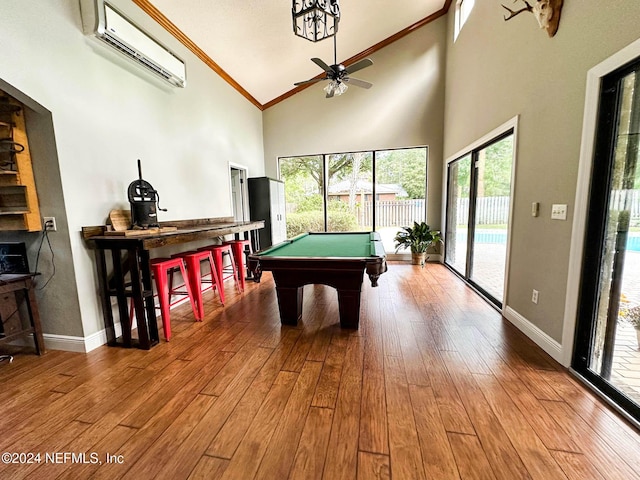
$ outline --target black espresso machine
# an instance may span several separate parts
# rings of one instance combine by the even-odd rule
[[[139,158],[137,162],[138,168],[139,178],[131,183],[128,188],[128,197],[131,209],[131,229],[145,229],[159,227],[157,216],[157,210],[164,211],[168,210],[159,207],[159,195],[149,182],[142,179],[141,162]]]

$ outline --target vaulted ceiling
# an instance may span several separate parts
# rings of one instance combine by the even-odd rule
[[[161,24],[258,107],[264,109],[297,92],[300,88],[294,89],[294,82],[309,79],[323,72],[309,60],[313,57],[319,57],[330,65],[334,63],[333,40],[329,39],[314,43],[294,35],[292,23],[292,0],[148,0],[132,0]],[[446,13],[452,0],[343,0],[340,4],[341,16],[337,38],[337,63],[353,63],[392,41]],[[366,80],[366,69],[354,76]],[[310,87],[322,88],[323,84]]]

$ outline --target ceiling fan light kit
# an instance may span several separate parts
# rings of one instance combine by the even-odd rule
[[[344,83],[337,80],[335,80],[330,82],[327,86],[325,86],[323,90],[326,92],[326,97],[329,98],[336,96],[342,95],[347,90],[348,86]]]
[[[292,5],[292,13],[294,34],[311,41],[316,42],[333,36],[337,33],[340,16],[339,0],[293,0]]]
[[[342,64],[338,64],[334,53],[334,64],[330,66],[318,58],[311,58],[313,62],[325,71],[325,75],[321,77],[315,77],[305,81],[297,82],[293,85],[297,86],[315,83],[326,80],[330,80],[330,82],[324,89],[326,93],[326,98],[330,98],[343,94],[348,88],[348,84],[357,86],[361,88],[369,89],[373,84],[369,82],[351,77],[348,75],[372,65],[373,63],[370,59],[366,58],[346,67]],[[335,36],[334,38],[334,50],[335,52]]]

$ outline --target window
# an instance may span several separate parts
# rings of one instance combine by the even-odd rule
[[[474,5],[475,0],[457,0],[456,5],[455,15],[454,36],[454,41],[456,40],[461,30],[468,18]]]
[[[386,251],[392,254],[395,250],[393,238],[400,228],[426,219],[426,181],[427,147],[415,147],[390,150],[341,153],[295,157],[280,157],[279,162],[280,179],[284,181],[287,207],[287,238],[309,231],[376,231],[380,233]]]

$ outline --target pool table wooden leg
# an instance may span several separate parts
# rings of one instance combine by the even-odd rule
[[[303,287],[281,287],[277,286],[276,288],[280,314],[282,324],[291,325],[296,325],[302,315],[303,295]]]
[[[252,265],[250,262],[248,269],[252,272],[252,277],[255,283],[260,283],[261,278],[262,274],[262,271],[259,265],[259,264]]]
[[[359,315],[361,294],[361,290],[355,290],[337,289],[339,308],[340,324],[342,328],[358,329],[359,325]]]

